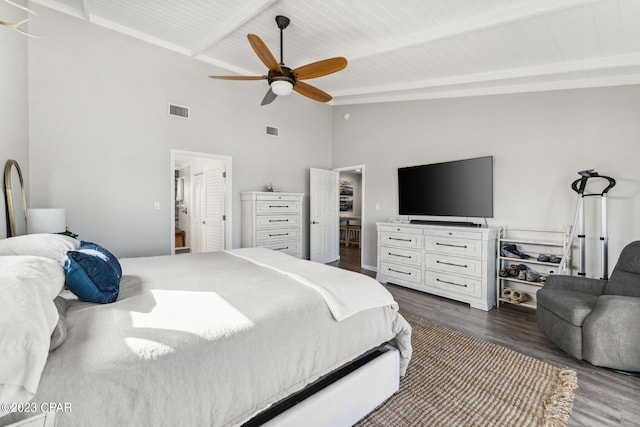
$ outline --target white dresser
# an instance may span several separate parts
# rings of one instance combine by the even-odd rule
[[[255,192],[241,192],[241,199],[242,216],[241,241],[242,247],[263,247],[281,251],[300,258],[302,257],[302,203],[303,193]]]
[[[391,283],[468,303],[473,307],[487,311],[495,305],[495,280],[496,238],[497,230],[493,228],[458,227],[452,226],[386,223],[377,223],[378,237],[378,266],[377,280],[383,283]]]

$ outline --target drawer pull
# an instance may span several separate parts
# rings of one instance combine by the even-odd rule
[[[444,283],[461,287],[463,287],[467,288],[469,286],[465,284],[460,284],[453,282],[442,280],[438,278],[436,278],[436,281]]]
[[[468,265],[456,264],[455,263],[443,262],[439,260],[436,260],[436,263],[441,264],[453,266],[457,267],[468,268]]]
[[[405,258],[409,259],[413,257],[409,255],[407,255],[397,254],[389,252],[388,253],[389,256],[393,256],[398,257]]]
[[[453,247],[457,248],[461,248],[466,249],[467,247],[467,245],[459,245],[451,244],[436,242],[436,245],[443,246]]]
[[[273,248],[273,250],[286,250],[290,248],[288,247],[282,247],[278,248]]]
[[[278,233],[274,234],[271,234],[267,235],[270,237],[283,236],[287,236],[290,234],[288,233]]]
[[[287,205],[269,205],[269,208],[289,208],[289,206]]]
[[[392,240],[407,242],[411,242],[413,240],[411,239],[404,239],[398,238],[390,237],[387,239]]]
[[[403,274],[407,275],[411,275],[411,273],[410,272],[406,272],[397,270],[390,268],[388,268],[388,270],[394,272]]]
[[[269,222],[287,222],[290,220],[286,219],[269,219]]]

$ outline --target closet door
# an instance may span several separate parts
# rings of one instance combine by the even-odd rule
[[[205,192],[205,178],[204,173],[197,173],[192,177],[193,187],[193,205],[191,247],[193,252],[203,252],[205,249],[206,235],[206,229],[205,225],[206,221]]]
[[[205,170],[204,175],[205,187],[203,196],[204,202],[204,222],[205,236],[203,244],[204,246],[204,251],[210,251],[223,250],[225,246],[225,174],[224,165],[222,162],[214,168]]]

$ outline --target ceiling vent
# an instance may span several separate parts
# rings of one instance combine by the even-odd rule
[[[171,104],[169,104],[169,115],[172,116],[187,119],[189,118],[189,108],[187,107]]]
[[[278,137],[279,135],[279,128],[271,126],[266,126],[266,134],[272,136]]]

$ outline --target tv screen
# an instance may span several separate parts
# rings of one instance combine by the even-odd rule
[[[493,216],[493,156],[408,167],[398,168],[399,204],[399,215],[436,216],[481,217],[489,218]]]

